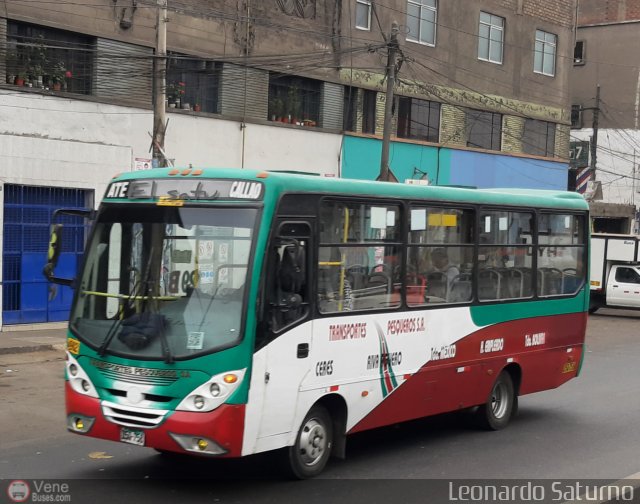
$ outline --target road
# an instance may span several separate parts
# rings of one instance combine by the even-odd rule
[[[116,488],[125,495],[136,495],[136,502],[157,502],[162,496],[187,497],[195,502],[286,502],[303,499],[308,502],[382,502],[381,496],[395,488],[421,501],[421,488],[409,486],[397,488],[397,483],[385,484],[394,479],[435,479],[444,480],[481,478],[556,479],[588,478],[617,480],[640,472],[640,400],[640,330],[640,312],[602,310],[589,319],[587,340],[588,348],[581,376],[559,389],[522,397],[518,416],[506,430],[495,432],[483,432],[471,428],[464,414],[445,415],[355,435],[348,440],[347,460],[333,460],[319,481],[299,483],[282,480],[271,457],[262,455],[241,460],[225,461],[168,457],[156,454],[153,450],[87,438],[67,433],[64,420],[62,355],[54,352],[0,356],[0,479],[37,479],[92,480],[87,486],[104,489],[104,496]],[[243,483],[247,479],[253,480],[250,486]]]

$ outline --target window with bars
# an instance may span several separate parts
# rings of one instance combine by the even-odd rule
[[[549,76],[555,76],[555,68],[557,41],[557,35],[540,30],[536,30],[535,40],[534,61],[534,72]]]
[[[407,7],[407,26],[408,32],[405,40],[434,46],[436,42],[437,3],[437,0],[408,0]]]
[[[466,109],[466,128],[467,146],[491,150],[501,150],[502,121],[502,115],[497,113]]]
[[[22,86],[27,85],[33,87],[47,88],[82,94],[93,94],[93,80],[96,38],[65,31],[9,20],[7,24],[7,53],[6,62],[7,82]]]
[[[167,101],[170,107],[213,113],[219,113],[219,104],[220,64],[212,61],[178,54],[170,54],[167,63],[167,74],[166,78],[167,86]]]
[[[295,76],[272,73],[269,78],[269,95],[268,118],[272,121],[311,126],[320,126],[321,81]]]
[[[440,103],[421,99],[406,97],[399,97],[397,137],[406,138],[435,142],[439,142],[440,118]]]
[[[503,60],[504,28],[505,21],[504,18],[480,11],[478,47],[478,58],[488,62],[501,64]]]
[[[531,119],[525,119],[523,134],[522,138],[523,152],[528,154],[535,155],[552,157],[555,153],[555,138],[556,124],[550,122]]]

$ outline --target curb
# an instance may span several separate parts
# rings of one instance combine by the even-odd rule
[[[5,355],[23,353],[27,353],[43,351],[52,351],[57,350],[53,344],[41,344],[43,345],[25,346],[0,348],[0,355]]]

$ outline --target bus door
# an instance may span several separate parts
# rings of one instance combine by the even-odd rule
[[[264,389],[261,419],[258,434],[259,438],[287,433],[292,429],[300,385],[311,366],[309,357],[312,335],[310,302],[311,286],[310,275],[312,270],[310,260],[312,229],[311,222],[281,219],[276,224],[277,231],[268,250],[266,282],[265,330],[266,344],[260,352],[265,352],[261,357],[264,365]]]

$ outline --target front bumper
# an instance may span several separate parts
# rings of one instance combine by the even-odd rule
[[[162,450],[184,453],[194,453],[194,450],[185,450],[175,439],[189,437],[207,439],[213,441],[225,451],[217,457],[241,457],[245,412],[245,405],[232,405],[224,404],[210,412],[199,413],[182,411],[169,412],[160,424],[153,428],[141,428],[145,435],[144,446]],[[76,393],[67,381],[65,385],[66,409],[68,418],[76,416],[83,418],[86,432],[70,428],[72,432],[93,437],[120,442],[122,426],[104,418],[101,400]]]

